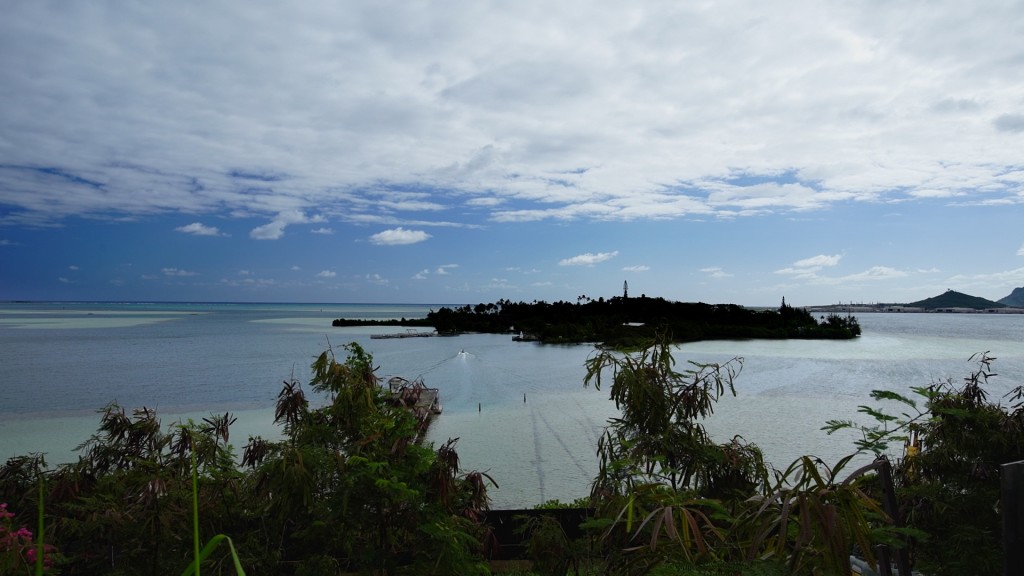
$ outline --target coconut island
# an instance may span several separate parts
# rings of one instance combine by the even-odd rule
[[[332,326],[386,326],[431,327],[440,335],[455,335],[465,332],[488,333],[512,333],[518,340],[560,344],[592,342],[615,347],[628,347],[647,340],[659,333],[667,334],[675,343],[715,339],[851,339],[860,335],[862,329],[854,316],[831,313],[817,317],[807,310],[786,304],[784,297],[779,308],[750,308],[732,304],[713,304],[671,301],[660,297],[630,297],[625,289],[622,297],[592,299],[582,295],[574,302],[559,301],[550,303],[544,301],[516,302],[504,299],[494,303],[445,307],[430,311],[424,319],[387,320],[335,319]]]

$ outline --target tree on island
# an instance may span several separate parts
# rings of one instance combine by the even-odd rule
[[[730,304],[685,303],[646,297],[628,298],[620,297],[592,299],[581,296],[574,302],[559,301],[552,303],[537,300],[530,303],[500,300],[496,303],[445,307],[430,311],[425,319],[406,320],[406,326],[434,327],[439,333],[454,334],[465,332],[496,333],[522,332],[544,343],[572,343],[599,342],[612,346],[629,347],[654,338],[657,333],[667,333],[673,341],[682,342],[712,339],[848,339],[858,337],[862,331],[855,317],[831,314],[818,320],[806,310],[783,303],[778,310],[757,310]],[[374,325],[399,325],[393,321],[375,321],[336,319],[331,323],[335,326]]]

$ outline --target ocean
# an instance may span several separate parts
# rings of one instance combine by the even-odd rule
[[[331,345],[342,356],[341,344],[357,342],[373,355],[380,376],[422,377],[428,386],[439,388],[444,411],[430,429],[430,440],[437,444],[455,437],[463,468],[486,471],[498,484],[490,490],[496,508],[528,507],[550,499],[570,500],[586,495],[597,470],[595,447],[608,418],[617,414],[606,389],[583,388],[584,363],[594,350],[590,345],[558,346],[513,342],[510,335],[471,334],[448,338],[370,339],[371,334],[400,331],[395,328],[333,328],[333,318],[419,318],[441,305],[310,304],[0,303],[0,458],[42,451],[51,465],[76,459],[75,447],[96,430],[99,409],[113,400],[128,408],[145,406],[157,409],[165,425],[228,411],[238,417],[230,440],[240,450],[252,434],[276,439],[281,431],[272,423],[275,398],[285,380],[309,381],[311,361]],[[1024,315],[940,314],[866,314],[858,316],[864,335],[851,341],[708,341],[678,346],[675,357],[681,370],[687,361],[720,362],[742,356],[743,369],[736,381],[737,396],[723,398],[705,425],[715,439],[724,442],[737,435],[761,447],[769,462],[782,469],[798,456],[812,454],[831,464],[854,450],[852,433],[829,435],[819,429],[830,419],[865,420],[857,412],[874,388],[909,393],[909,388],[952,379],[958,383],[977,366],[968,361],[972,354],[986,351],[997,358],[988,388],[993,401],[1024,381]]]

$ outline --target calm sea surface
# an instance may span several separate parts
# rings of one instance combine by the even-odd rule
[[[615,413],[605,390],[583,389],[584,362],[594,349],[590,346],[550,346],[513,342],[508,335],[467,335],[451,338],[370,339],[371,334],[396,330],[389,328],[332,328],[332,318],[420,318],[436,305],[158,304],[34,304],[0,303],[0,457],[44,451],[51,465],[75,459],[74,447],[95,430],[98,409],[114,400],[126,407],[156,407],[166,423],[228,411],[238,416],[231,442],[242,447],[249,435],[278,436],[272,421],[273,405],[282,381],[293,377],[307,383],[311,361],[328,346],[357,341],[373,355],[382,376],[422,377],[429,386],[440,388],[444,411],[430,430],[435,443],[455,436],[464,468],[486,470],[500,486],[491,490],[496,508],[528,506],[553,498],[568,500],[585,495],[596,472],[595,446],[607,419]],[[909,387],[949,379],[959,381],[975,367],[967,358],[984,350],[998,358],[989,388],[993,400],[1024,381],[1024,315],[867,314],[858,316],[865,334],[853,341],[716,341],[682,345],[676,355],[677,361],[724,362],[737,355],[745,358],[735,396],[722,399],[706,427],[721,442],[737,434],[761,446],[770,462],[781,468],[802,454],[813,454],[831,463],[852,451],[851,436],[828,436],[819,429],[830,418],[858,418],[857,406],[870,402],[869,391],[879,388],[907,392]]]

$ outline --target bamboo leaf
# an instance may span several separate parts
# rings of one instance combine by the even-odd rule
[[[701,532],[696,520],[690,512],[684,508],[682,511],[684,518],[689,526],[694,536],[694,543],[696,544],[698,552],[702,554],[706,551],[706,546]]]
[[[210,539],[198,554],[197,561],[190,564],[182,574],[181,576],[190,576],[194,574],[198,576],[197,564],[201,564],[217,547],[222,542],[226,541],[229,547],[236,574],[240,576],[245,576],[245,572],[242,566],[236,550],[230,537],[224,534],[218,534]]]
[[[896,421],[897,417],[886,414],[866,405],[862,405],[858,407],[858,411],[868,415],[880,422],[887,422]]]
[[[870,394],[873,399],[878,400],[891,400],[903,403],[911,407],[916,408],[917,406],[913,400],[895,392],[884,390],[872,390]]]
[[[648,516],[637,530],[637,536],[642,531],[647,522],[653,518],[654,522],[652,525],[650,547],[652,552],[656,550],[658,537],[664,520],[664,510],[657,510],[650,513]]]
[[[669,521],[667,522],[666,527],[666,531],[670,539],[675,540],[682,542],[681,538],[674,521],[674,517],[671,513],[671,509],[669,509],[669,513],[667,517]]]
[[[779,531],[776,548],[780,553],[786,549],[786,541],[788,529],[789,515],[790,515],[792,500],[786,497],[783,501],[778,522]]]

